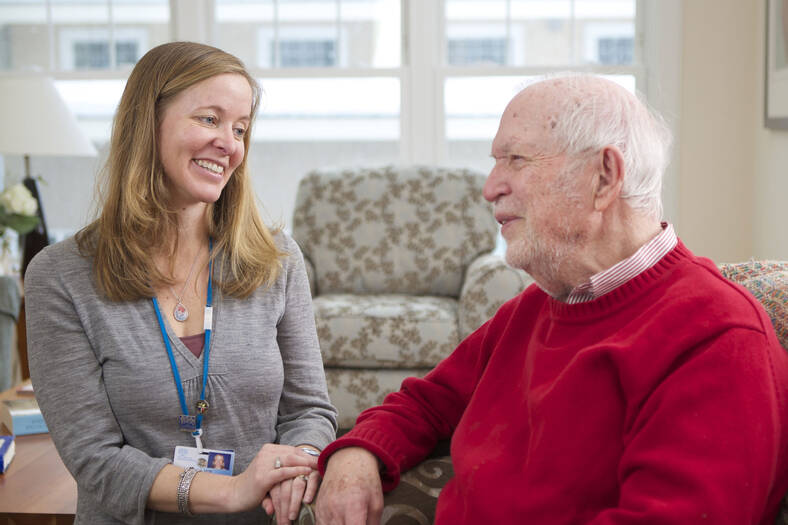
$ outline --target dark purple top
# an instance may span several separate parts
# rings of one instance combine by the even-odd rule
[[[203,349],[205,333],[201,333],[197,334],[180,338],[183,344],[198,358],[199,358]]]

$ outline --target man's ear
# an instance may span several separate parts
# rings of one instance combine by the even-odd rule
[[[594,206],[597,211],[602,211],[606,209],[617,200],[620,194],[625,174],[623,155],[617,147],[613,146],[605,146],[599,154],[598,172],[595,178],[594,193]]]

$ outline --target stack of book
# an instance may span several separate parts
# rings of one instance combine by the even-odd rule
[[[0,475],[6,472],[10,463],[14,456],[15,452],[15,444],[14,437],[9,435],[0,435]]]
[[[49,432],[47,427],[35,398],[28,398],[26,399],[13,399],[3,400],[0,404],[0,420],[11,434],[20,435],[43,433]]]

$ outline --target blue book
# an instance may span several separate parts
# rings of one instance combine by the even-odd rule
[[[33,397],[26,399],[18,399],[4,400],[0,406],[0,420],[13,435],[23,435],[49,432],[37,403]]]
[[[11,461],[15,454],[15,444],[14,437],[9,435],[0,435],[0,475],[6,472]]]

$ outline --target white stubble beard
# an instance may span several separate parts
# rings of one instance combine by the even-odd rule
[[[538,232],[534,229],[531,221],[523,217],[525,231],[522,236],[511,241],[507,241],[506,261],[510,266],[524,270],[534,277],[541,288],[554,297],[565,297],[574,287],[567,282],[566,276],[572,263],[572,257],[580,248],[586,233],[573,225],[569,219],[573,209],[580,206],[580,195],[573,189],[565,171],[557,182],[559,189],[565,196],[564,213],[559,214],[559,220],[550,226],[548,235]],[[515,203],[516,209],[526,209],[519,203]]]

